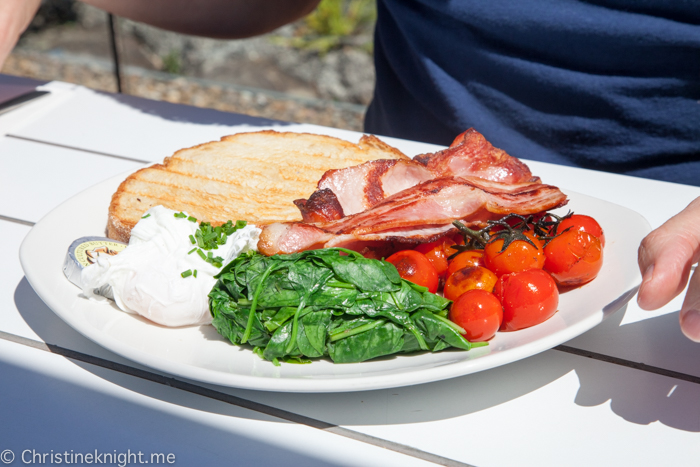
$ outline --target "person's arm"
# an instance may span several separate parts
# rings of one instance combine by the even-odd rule
[[[29,25],[39,7],[41,0],[0,0],[0,68],[15,46],[21,34]]]
[[[83,0],[87,3],[106,10],[117,15],[165,29],[186,34],[205,36],[215,38],[243,38],[265,33],[283,25],[299,19],[312,11],[321,0]],[[41,0],[0,0],[0,69],[12,50],[21,34],[29,25],[39,6]]]
[[[659,308],[681,293],[686,286],[692,265],[700,259],[700,197],[680,213],[649,234],[642,242],[639,249],[638,263],[643,276],[643,281],[638,294],[638,303],[641,308],[649,310]],[[700,272],[696,271],[691,279],[680,313],[680,323],[683,333],[693,341],[700,342]]]
[[[83,0],[84,2],[108,11],[114,14],[157,27],[186,34],[229,39],[249,37],[265,33],[305,16],[313,10],[321,0],[149,0]]]

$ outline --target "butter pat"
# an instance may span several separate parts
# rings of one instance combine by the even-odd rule
[[[127,244],[104,237],[92,236],[78,238],[69,247],[64,261],[63,270],[64,274],[70,282],[77,286],[82,288],[81,278],[82,270],[96,262],[98,255],[108,255],[113,256],[118,254],[126,248]],[[113,299],[111,288],[107,285],[94,291],[95,295],[100,295],[107,298]]]

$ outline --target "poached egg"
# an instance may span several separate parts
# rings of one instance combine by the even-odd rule
[[[148,210],[132,230],[129,245],[116,256],[98,255],[95,264],[86,267],[81,274],[81,282],[84,295],[92,300],[107,301],[104,297],[94,294],[95,290],[107,284],[111,286],[116,304],[123,311],[140,315],[156,323],[166,326],[178,326],[207,324],[211,322],[208,301],[208,295],[217,281],[214,277],[221,269],[204,260],[192,249],[196,247],[189,238],[194,236],[200,224],[181,217],[176,217],[177,212],[161,206],[156,206]],[[242,253],[256,249],[261,230],[250,224],[228,236],[225,243],[210,251],[216,256],[223,258],[222,268]],[[183,277],[184,271],[191,271],[191,275]]]

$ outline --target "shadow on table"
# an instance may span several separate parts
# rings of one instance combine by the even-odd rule
[[[339,465],[322,456],[314,456],[312,449],[289,449],[271,434],[263,439],[260,434],[266,427],[256,426],[253,435],[246,431],[252,428],[235,424],[217,426],[197,420],[197,416],[179,416],[176,410],[161,410],[152,401],[115,395],[112,391],[101,391],[25,368],[0,361],[0,392],[3,396],[0,406],[4,422],[0,428],[3,449],[12,449],[19,458],[21,452],[29,447],[35,452],[51,452],[106,453],[143,452],[147,463],[152,453],[174,454],[178,465],[228,466],[233,465],[291,465],[322,467]],[[219,413],[228,417],[245,417],[246,411],[168,388],[153,391],[152,385],[130,379],[129,390],[168,402],[206,412]],[[104,369],[78,364],[82,367],[109,381],[121,386],[127,378],[114,378],[115,374]],[[260,417],[260,420],[279,422],[271,417]],[[108,462],[104,458],[105,463],[127,465],[122,461]],[[66,456],[65,463],[73,463]]]
[[[218,125],[231,126],[246,125],[250,126],[293,125],[294,123],[221,111],[213,109],[197,107],[155,100],[123,94],[115,94],[99,91],[92,91],[98,94],[146,114],[156,116],[168,120],[176,122],[193,123],[201,125]]]
[[[426,422],[457,417],[485,410],[528,395],[574,372],[578,376],[580,387],[572,390],[570,397],[581,407],[590,407],[610,402],[611,410],[623,419],[636,424],[648,424],[658,421],[672,428],[694,432],[700,431],[700,385],[568,354],[553,350],[491,370],[434,383],[391,389],[350,393],[314,394],[276,393],[227,388],[200,384],[218,391],[338,425],[378,425]],[[39,298],[24,278],[15,290],[15,303],[24,320],[45,342],[138,368],[144,368],[102,348],[83,337],[57,317]],[[670,355],[680,355],[698,351],[686,338],[680,338],[657,342],[657,336],[673,336],[672,328],[678,326],[675,313],[624,326],[619,326],[626,307],[601,325],[615,333],[616,338],[622,339],[628,334],[638,339],[641,334]],[[75,364],[108,381],[147,396],[200,410],[212,410],[200,397],[193,397],[181,391],[175,391],[109,370],[81,362]],[[245,411],[246,416],[255,419],[268,419],[265,415]],[[532,404],[549,403],[533,395]],[[215,410],[226,415],[229,410]]]
[[[649,372],[626,368],[616,365],[576,365],[576,370],[581,386],[574,401],[580,406],[589,407],[603,404],[610,400],[610,407],[617,415],[630,422],[645,425],[658,421],[668,426],[687,431],[700,432],[700,385],[692,382],[658,376]],[[674,370],[691,376],[700,375],[700,346],[686,338],[679,329],[678,313],[674,312],[653,318],[620,326],[625,313],[617,313],[595,329],[599,336],[608,336],[622,343],[642,340],[638,348],[650,355],[656,352],[662,352],[666,355],[665,362],[674,362]],[[640,355],[627,355],[626,359],[654,366],[653,358]]]

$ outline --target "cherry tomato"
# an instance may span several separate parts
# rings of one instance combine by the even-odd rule
[[[446,277],[448,268],[448,256],[452,254],[450,246],[456,243],[450,238],[443,238],[433,242],[421,244],[419,244],[415,249],[426,256],[434,266],[439,276]]]
[[[463,235],[458,231],[451,235],[452,240],[458,245],[464,245],[465,243]],[[454,253],[454,251],[453,250],[450,254]]]
[[[425,255],[415,250],[402,250],[391,255],[386,261],[394,265],[398,271],[401,277],[414,283],[427,288],[432,293],[436,293],[438,288],[439,280],[438,274],[434,267]]]
[[[484,262],[483,258],[484,254],[484,250],[469,250],[461,253],[451,260],[449,262],[447,273],[448,277],[455,272],[460,269],[471,266],[484,266]]]
[[[498,279],[494,273],[484,267],[478,266],[473,267],[467,267],[459,270],[449,276],[445,283],[444,290],[444,297],[454,301],[461,295],[469,290],[476,289],[484,290],[488,292],[492,292]]]
[[[503,320],[500,329],[504,331],[513,331],[533,326],[547,320],[557,311],[559,295],[555,281],[549,274],[541,269],[529,269],[529,270],[508,274],[501,276],[494,289],[494,294],[501,302],[503,306]]]
[[[551,240],[544,249],[545,259],[544,270],[550,273],[559,285],[574,286],[586,283],[594,279],[602,267],[603,259],[603,249],[600,239],[582,230],[568,230]]]
[[[605,236],[602,228],[596,220],[589,216],[574,214],[569,217],[561,221],[557,229],[557,233],[563,233],[566,229],[583,231],[599,239],[602,247],[604,247],[605,243]]]
[[[503,319],[503,310],[500,302],[492,293],[481,290],[475,289],[464,293],[452,304],[449,317],[452,321],[466,331],[463,337],[472,342],[477,342],[489,340],[493,337],[500,327]]]
[[[505,251],[501,252],[504,243],[503,239],[498,239],[487,244],[484,250],[484,258],[485,266],[492,271],[499,277],[506,274],[523,271],[532,268],[541,269],[544,265],[545,259],[541,240],[537,239],[531,232],[528,231],[523,234],[531,240],[534,246],[527,242],[522,240],[516,240],[511,243]]]

